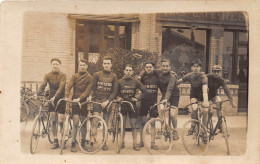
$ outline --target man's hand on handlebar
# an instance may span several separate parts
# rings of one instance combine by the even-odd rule
[[[131,99],[132,101],[137,102],[138,101],[137,98],[133,97]]]
[[[230,105],[231,103],[232,108],[236,108],[236,104],[232,101],[234,100],[230,100]]]
[[[106,102],[101,103],[102,108],[106,108],[109,102],[109,100],[104,101]]]
[[[74,99],[71,101],[76,103],[80,102],[80,98],[76,98],[78,99]]]
[[[92,96],[88,96],[90,97],[87,97],[86,101],[88,101],[86,102],[92,101]]]
[[[32,99],[36,100],[37,98],[37,94],[34,94],[32,97]]]
[[[166,104],[168,100],[166,99],[163,100],[159,103]]]

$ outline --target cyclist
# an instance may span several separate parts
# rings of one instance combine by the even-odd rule
[[[173,127],[173,140],[178,140],[179,138],[177,130],[176,131],[177,125],[178,106],[179,102],[179,89],[176,82],[177,82],[177,74],[174,72],[170,71],[171,69],[171,63],[169,59],[163,59],[161,62],[161,64],[162,70],[157,70],[156,72],[158,76],[159,80],[159,86],[160,90],[162,93],[161,103],[166,103],[169,101],[171,106],[170,110],[169,117],[172,123]]]
[[[133,73],[133,66],[128,64],[125,67],[124,72],[124,76],[123,78],[119,80],[118,85],[119,83],[119,95],[117,98],[118,101],[122,101],[123,100],[128,101],[132,103],[135,109],[136,109],[136,105],[137,99],[135,96],[136,94],[136,90],[139,89],[142,91],[143,95],[147,93],[148,92],[145,88],[143,84],[138,80],[132,77]],[[137,145],[137,139],[136,122],[138,114],[136,110],[135,111],[131,111],[129,104],[122,103],[122,110],[121,112],[123,116],[123,139],[122,148],[124,148],[125,147],[124,142],[125,134],[125,130],[127,114],[128,114],[130,118],[130,122],[132,131],[133,143],[133,149],[137,151],[141,150],[140,149]]]
[[[39,89],[35,95],[34,94],[34,98],[37,98],[37,95],[41,95],[47,85],[48,84],[49,84],[50,92],[49,97],[52,103],[50,104],[49,105],[50,118],[51,122],[51,126],[53,130],[54,142],[51,148],[54,149],[58,148],[59,146],[57,134],[58,128],[57,130],[56,121],[57,123],[56,117],[55,106],[60,99],[64,97],[65,88],[66,80],[66,75],[60,71],[61,62],[60,59],[56,58],[51,58],[52,71],[46,74],[45,75],[42,84],[41,84]],[[58,122],[60,126],[60,132],[62,132],[64,119],[65,109],[66,104],[67,103],[63,102],[57,107],[58,118]]]
[[[204,72],[201,72],[202,62],[198,59],[191,62],[191,68],[192,72],[186,75],[177,81],[177,84],[188,81],[191,85],[190,94],[190,99],[191,103],[193,103],[199,101],[203,101],[202,105],[203,107],[203,114],[202,123],[206,129],[207,125],[208,117],[208,108],[209,104],[208,99],[208,91],[207,93],[208,87],[208,81],[207,77]],[[198,106],[197,104],[193,104],[192,107],[191,119],[196,119],[198,118],[196,110],[197,110]],[[190,129],[189,130],[189,134],[191,134],[193,133],[195,129],[195,125],[192,125]],[[205,136],[203,138],[203,142],[205,143],[207,142],[206,138],[206,134],[205,132],[201,135]]]
[[[87,71],[87,61],[83,59],[82,58],[79,62],[78,69],[78,73],[75,73],[70,79],[69,83],[68,83],[66,88],[65,93],[66,100],[70,100],[70,93],[72,88],[73,88],[72,101],[75,102],[85,102],[90,90],[92,86],[92,77]],[[73,122],[72,135],[71,152],[75,152],[77,151],[76,146],[76,142],[77,128],[79,123],[80,115],[82,121],[86,119],[87,114],[86,105],[81,106],[81,112],[78,104],[72,104],[72,114]],[[85,126],[82,131],[82,141],[81,143],[83,148],[85,148],[85,139],[86,133]],[[64,146],[65,148],[65,143]]]
[[[233,99],[230,92],[229,88],[228,88],[226,83],[222,77],[221,76],[221,70],[222,70],[221,66],[217,65],[214,65],[212,68],[212,74],[207,74],[208,82],[208,97],[210,101],[215,102],[220,102],[221,100],[220,96],[218,94],[218,89],[219,89],[221,85],[223,89],[229,99],[231,104],[233,108],[236,107],[235,102],[234,104]],[[221,111],[216,109],[218,118],[221,116]],[[209,114],[209,119],[210,119],[213,113],[212,112],[214,111],[210,111]],[[221,108],[220,104],[215,104],[218,105],[215,107],[219,109]]]
[[[172,108],[170,109],[170,113],[169,117],[172,123],[173,127],[173,138],[174,140],[178,140],[179,138],[177,130],[176,131],[177,125],[178,106],[179,102],[179,89],[176,82],[177,82],[177,75],[175,72],[171,71],[171,62],[169,59],[165,58],[161,60],[161,64],[162,70],[154,70],[154,72],[158,77],[159,81],[159,85],[158,85],[161,92],[162,92],[161,103],[166,103],[169,101]],[[141,78],[145,73],[146,72],[141,72],[140,74]]]
[[[148,61],[145,65],[145,72],[144,76],[141,77],[141,81],[150,94],[146,95],[147,96],[142,96],[141,101],[141,108],[139,112],[139,117],[141,121],[140,130],[140,142],[138,146],[140,147],[144,147],[144,144],[142,138],[142,132],[145,124],[147,120],[147,115],[149,111],[150,118],[151,117],[155,118],[158,117],[158,108],[150,110],[150,107],[157,103],[158,88],[158,84],[159,82],[158,77],[154,72],[154,65],[155,65],[152,61]],[[151,140],[152,138],[151,144],[151,148],[155,150],[157,150],[159,149],[157,145],[155,143],[155,125],[152,125],[151,128]]]
[[[93,78],[93,82],[92,91],[90,95],[90,99],[91,99],[93,94],[93,100],[102,103],[102,105],[101,106],[96,104],[94,104],[93,109],[93,114],[96,115],[100,116],[103,108],[103,118],[107,125],[109,120],[110,110],[109,112],[105,109],[108,105],[110,101],[111,101],[117,96],[118,88],[118,83],[117,76],[113,73],[111,71],[112,64],[112,60],[111,56],[105,56],[102,58],[103,70],[98,72],[94,73]],[[92,126],[93,130],[93,133],[95,133],[97,129],[98,124],[99,123],[94,121]],[[106,143],[105,143],[102,148],[104,151],[108,150]],[[92,140],[90,144],[91,146],[93,145],[93,141]],[[95,137],[91,137],[92,138],[91,140],[95,139],[93,138]],[[95,134],[92,135],[95,136]]]

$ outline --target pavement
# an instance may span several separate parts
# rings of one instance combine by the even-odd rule
[[[230,145],[230,151],[232,156],[244,155],[247,146],[246,142],[247,132],[247,118],[246,114],[238,114],[240,115],[226,117],[228,128],[230,135],[229,139]],[[177,130],[179,133],[180,140],[174,141],[172,149],[168,154],[171,155],[189,155],[185,149],[182,143],[181,136],[181,132],[182,126],[186,121],[190,119],[190,116],[184,115],[178,115],[178,123]],[[217,155],[225,156],[227,155],[225,142],[222,135],[217,135],[214,140],[210,142],[208,149],[207,155]],[[120,155],[150,155],[144,147],[139,151],[134,151],[132,147],[133,146],[132,142],[132,136],[130,131],[127,131],[125,138],[125,148],[121,150]],[[21,131],[21,151],[26,154],[30,154],[29,148],[30,142],[30,138],[33,121],[31,119],[27,124],[26,128]],[[40,139],[36,154],[55,154],[59,155],[61,149],[52,150],[47,137]],[[109,150],[105,151],[101,150],[94,155],[116,155],[116,144],[112,143],[112,136],[108,136],[108,140],[107,143]],[[64,150],[64,154],[68,154],[72,155],[74,154],[81,155],[85,155],[80,150],[77,144],[78,151],[75,153],[70,152],[70,140],[67,144],[67,148],[68,149]],[[213,117],[213,124],[217,123],[217,117]],[[138,132],[138,140],[139,142],[139,129]]]

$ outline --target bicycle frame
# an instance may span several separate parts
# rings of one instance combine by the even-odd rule
[[[210,125],[208,129],[209,137],[209,141],[212,140],[214,140],[214,136],[215,136],[221,132],[219,130],[217,133],[217,131],[221,125],[222,124],[222,120],[223,118],[226,123],[225,115],[224,117],[222,109],[222,104],[223,102],[227,102],[231,100],[223,100],[223,101],[212,103],[209,105],[211,106],[215,104],[220,104],[220,109],[216,108],[212,108],[218,110],[222,111],[221,112],[221,116],[219,118],[218,116],[218,121],[216,125],[215,126],[214,128],[213,126],[212,119],[212,115],[211,118],[209,118],[208,124]]]

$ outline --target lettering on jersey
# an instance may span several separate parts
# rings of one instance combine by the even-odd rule
[[[97,90],[100,90],[106,92],[110,92],[112,88],[112,83],[98,81],[97,84]]]
[[[135,93],[135,91],[133,90],[121,90],[121,92],[122,94],[127,93]]]
[[[146,89],[150,91],[150,93],[157,93],[158,91],[158,85],[143,85],[147,88]]]

